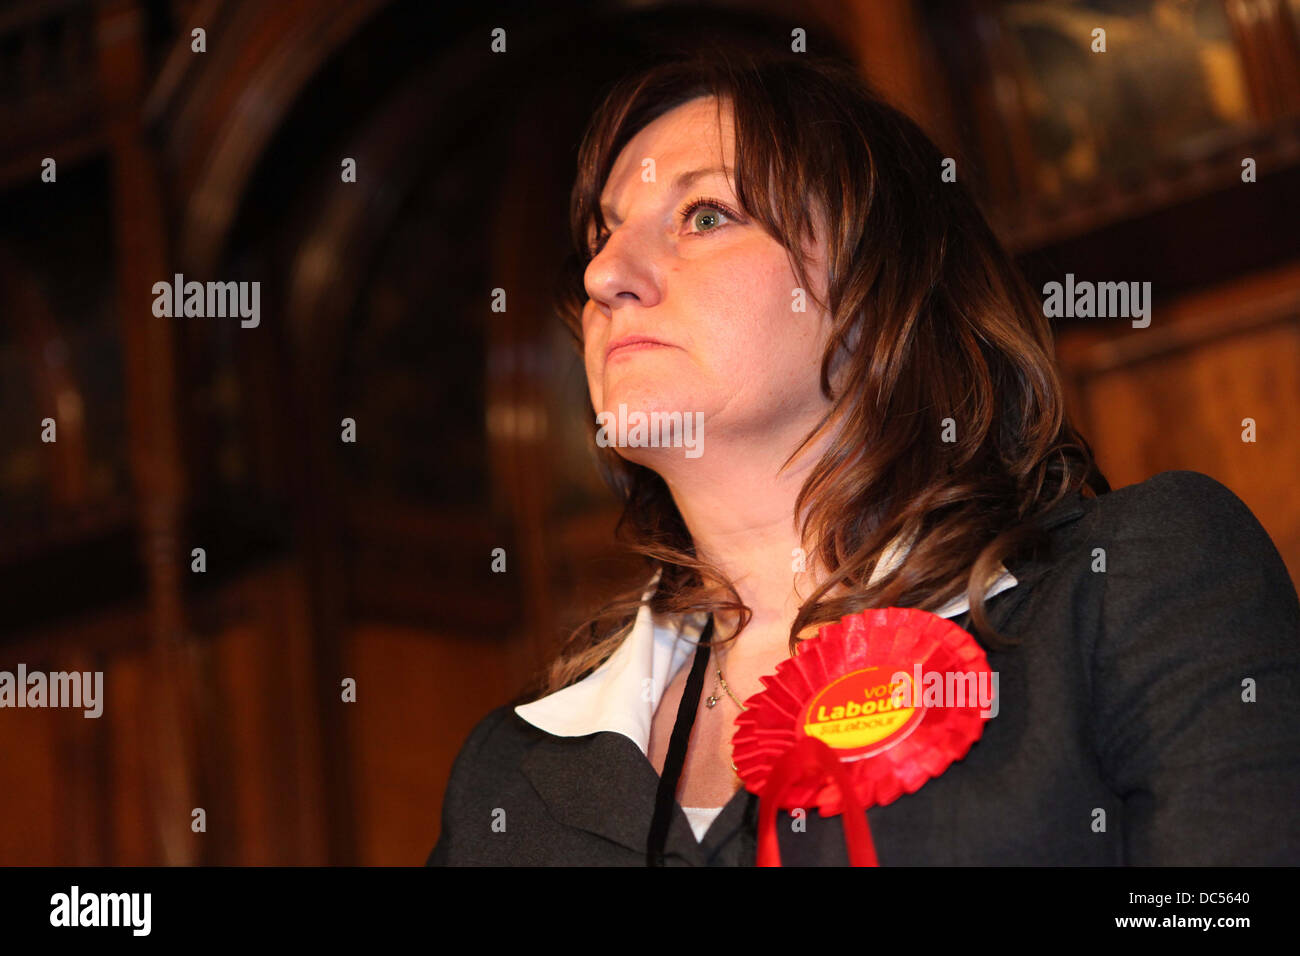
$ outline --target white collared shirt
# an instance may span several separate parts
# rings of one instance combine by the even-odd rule
[[[648,586],[632,628],[615,652],[586,678],[538,700],[514,708],[520,718],[554,736],[583,736],[604,731],[620,733],[632,740],[647,757],[652,722],[663,693],[681,667],[690,659],[707,619],[706,614],[664,616],[652,615],[648,602],[658,582],[657,573]],[[721,808],[684,808],[699,840]],[[1002,565],[985,595],[986,599],[1019,583]],[[970,608],[963,594],[932,613],[945,618],[959,616]],[[873,573],[871,581],[888,572],[900,558],[892,545]]]

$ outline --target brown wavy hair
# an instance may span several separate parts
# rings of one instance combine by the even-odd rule
[[[583,272],[592,257],[590,238],[605,231],[599,197],[619,150],[646,124],[686,101],[709,95],[734,110],[736,195],[744,213],[785,246],[804,290],[811,290],[798,240],[813,233],[819,208],[827,231],[827,309],[833,328],[820,367],[821,390],[833,404],[822,424],[837,419],[838,435],[811,471],[796,500],[805,552],[830,574],[803,604],[790,629],[791,654],[805,629],[870,607],[905,606],[934,610],[965,592],[976,637],[987,646],[1010,645],[988,622],[982,594],[1000,561],[1043,541],[1033,519],[1075,490],[1092,497],[1110,491],[1086,441],[1068,423],[1050,327],[1042,308],[962,183],[942,181],[943,155],[915,123],[874,94],[851,65],[825,59],[715,51],[664,62],[619,81],[602,101],[582,141],[570,206],[572,244],[557,309],[582,351]],[[697,557],[690,534],[665,483],[655,471],[596,446],[603,476],[623,505],[616,536],[661,575],[648,604],[656,615],[725,611],[738,614],[738,635],[751,615],[724,574]],[[534,689],[538,696],[572,684],[599,666],[625,638],[643,600],[644,580],[577,627]],[[884,548],[899,535],[912,544],[901,564],[868,586]],[[956,441],[939,440],[948,418]]]

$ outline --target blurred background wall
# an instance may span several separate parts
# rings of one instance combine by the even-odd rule
[[[812,53],[843,55],[926,128],[957,165],[1038,289],[1048,280],[1151,281],[1155,304],[1149,329],[1114,319],[1061,319],[1058,346],[1074,413],[1116,488],[1174,467],[1206,471],[1252,507],[1300,581],[1300,0],[1141,0],[648,3],[434,3],[427,0],[9,0],[0,15],[0,670],[104,671],[105,710],[99,720],[61,709],[0,709],[0,864],[420,864],[437,837],[441,795],[456,749],[483,713],[512,698],[584,610],[638,569],[612,547],[615,512],[591,465],[584,374],[548,304],[566,240],[566,205],[581,128],[605,87],[625,70],[704,41],[786,50],[800,28]],[[179,273],[188,280],[261,282],[261,320],[154,317],[152,286]],[[492,549],[505,548],[507,573],[491,572]],[[492,312],[492,289],[506,290],[507,311]],[[1242,442],[1243,418],[1256,421],[1257,442]],[[1106,53],[1093,52],[1093,29],[1106,30]],[[355,442],[342,441],[342,419],[355,421]]]

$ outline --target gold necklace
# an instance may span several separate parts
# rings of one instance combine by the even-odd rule
[[[715,667],[715,671],[719,684],[728,696],[744,711],[748,709],[731,690],[726,682],[721,669],[720,662]],[[715,694],[711,694],[706,700],[706,706],[712,709],[722,698]]]
[[[736,696],[730,689],[725,680],[719,663],[715,667],[716,676],[721,687],[743,711],[748,709]],[[706,698],[706,706],[711,709],[722,699],[715,693]],[[733,771],[739,775],[738,767],[732,759],[731,764]]]

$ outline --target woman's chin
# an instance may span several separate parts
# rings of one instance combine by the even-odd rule
[[[647,447],[632,445],[614,447],[615,452],[627,462],[643,466],[665,477],[671,476],[684,466],[693,466],[702,455],[684,447]]]
[[[677,460],[702,457],[704,445],[704,412],[689,407],[689,401],[676,405],[665,395],[624,395],[620,393],[607,399],[603,410],[596,415],[596,443],[602,447],[612,447],[627,460],[653,467],[653,462],[663,462],[668,455]]]

